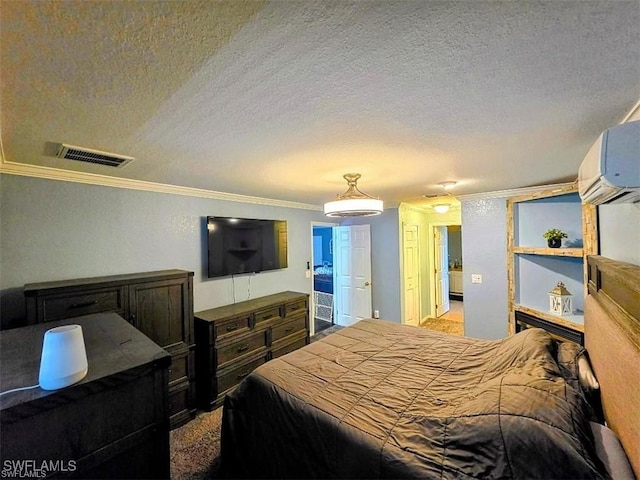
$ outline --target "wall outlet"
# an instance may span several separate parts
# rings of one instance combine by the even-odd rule
[[[306,270],[305,273],[305,277],[307,278],[311,278],[311,274],[310,270]]]
[[[373,318],[374,318],[378,319],[380,314],[379,315],[379,310],[374,310],[373,313]]]
[[[482,282],[482,275],[480,274],[472,274],[471,277],[471,281],[472,283],[481,284]]]

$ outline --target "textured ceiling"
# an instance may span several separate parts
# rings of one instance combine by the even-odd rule
[[[601,131],[620,122],[640,98],[640,0],[624,1],[313,1],[6,1],[0,2],[1,134],[5,161],[9,161],[240,194],[320,205],[346,190],[343,173],[361,172],[360,188],[391,203],[420,200],[423,194],[440,193],[439,181],[457,180],[456,194],[466,194],[574,180],[585,153]],[[49,155],[50,144],[62,142],[136,157],[135,161],[120,170],[59,159]]]

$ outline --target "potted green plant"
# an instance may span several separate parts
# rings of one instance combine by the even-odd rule
[[[561,246],[561,242],[563,238],[567,238],[567,234],[559,229],[553,228],[546,231],[543,235],[544,238],[547,239],[548,246],[551,248],[558,248]]]

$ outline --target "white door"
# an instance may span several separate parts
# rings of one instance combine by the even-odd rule
[[[420,293],[419,274],[420,270],[419,255],[419,238],[417,225],[404,225],[403,230],[403,261],[404,283],[404,323],[418,326],[420,322]]]
[[[448,256],[448,238],[446,226],[436,226],[434,229],[434,267],[436,295],[435,304],[436,302],[436,316],[438,317],[444,314],[450,310],[449,293]]]
[[[348,326],[364,318],[370,318],[372,314],[371,285],[371,262],[370,225],[355,225],[353,226],[341,226],[333,228],[334,248],[334,281],[335,289],[334,294],[335,310],[334,314],[335,322],[340,325]]]

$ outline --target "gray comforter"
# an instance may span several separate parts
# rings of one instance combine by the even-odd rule
[[[370,318],[257,368],[225,401],[223,418],[221,474],[230,477],[328,478],[600,478],[600,468],[590,447],[592,441],[583,394],[564,378],[556,357],[556,344],[545,331],[534,328],[497,342],[459,337]]]

